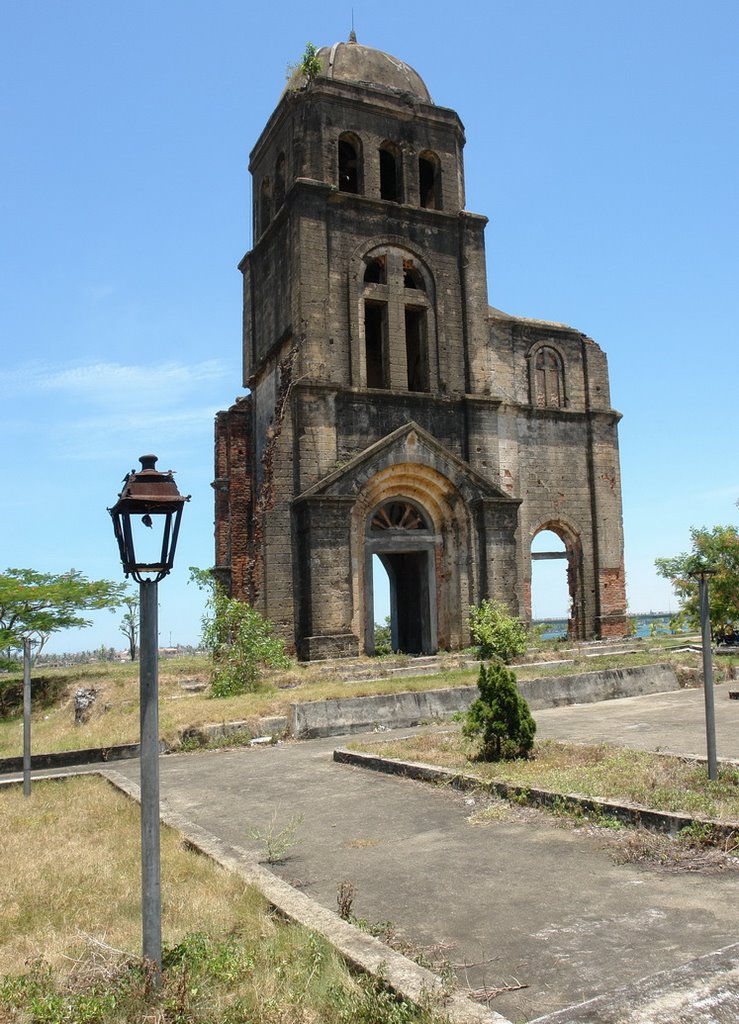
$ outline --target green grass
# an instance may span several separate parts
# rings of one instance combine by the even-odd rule
[[[34,784],[31,797],[25,800],[19,786],[0,789],[3,913],[0,917],[0,1020],[22,1024],[137,1024],[235,1024],[244,1020],[257,1024],[355,1024],[442,1024],[434,1010],[398,1001],[373,979],[352,976],[341,958],[321,936],[275,917],[258,891],[204,857],[184,847],[175,831],[162,828],[162,897],[164,981],[160,996],[153,995],[140,962],[139,808],[100,779],[89,777]]]
[[[484,763],[474,760],[476,744],[455,732],[432,733],[406,740],[376,742],[362,745],[353,742],[352,747],[383,756],[421,762],[462,771],[484,781],[499,781],[530,788],[539,788],[559,793],[634,803],[657,810],[703,816],[739,823],[739,767],[722,767],[717,781],[708,780],[705,766],[673,757],[631,750],[605,744],[591,746],[544,741],[536,744],[532,759]]]

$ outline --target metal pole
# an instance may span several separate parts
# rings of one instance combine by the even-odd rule
[[[708,776],[711,780],[717,779],[718,773],[716,747],[713,678],[708,592],[708,582],[705,574],[700,574],[699,581],[700,617],[701,621],[705,712],[707,748]]]
[[[143,957],[152,969],[152,984],[157,988],[161,980],[161,897],[160,874],[160,826],[158,704],[158,627],[157,582],[143,580],[140,584],[140,730],[141,833]]]
[[[29,797],[31,793],[31,658],[31,644],[29,639],[25,639],[23,646],[24,668],[23,701],[23,789],[24,797]]]

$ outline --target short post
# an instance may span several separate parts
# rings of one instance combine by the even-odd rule
[[[23,789],[24,797],[29,797],[31,793],[31,643],[30,639],[25,639],[23,646],[24,681],[23,688]]]
[[[156,580],[143,580],[140,584],[140,775],[141,811],[142,909],[143,957],[153,970],[152,981],[155,987],[159,985],[161,968],[161,911],[159,746],[158,711],[158,587]]]
[[[698,572],[700,616],[701,623],[704,690],[708,772],[709,779],[714,780],[718,778],[715,723],[712,653],[708,592],[708,579],[709,571],[703,570]]]

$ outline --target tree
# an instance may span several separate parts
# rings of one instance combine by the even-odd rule
[[[392,654],[392,627],[390,615],[385,617],[384,624],[374,623],[375,655],[380,656]]]
[[[470,738],[481,736],[481,745],[478,755],[479,760],[494,761],[504,758],[525,757],[533,747],[536,725],[526,701],[519,693],[514,673],[499,662],[492,662],[487,665],[481,663],[478,681],[479,698],[473,702],[466,714],[462,730],[464,735]]]
[[[128,592],[123,597],[122,603],[126,610],[119,626],[119,630],[127,640],[130,660],[135,662],[137,651],[137,647],[139,624],[139,597],[137,594]]]
[[[528,640],[527,628],[518,620],[509,615],[504,607],[498,602],[485,598],[479,605],[469,607],[469,622],[472,639],[479,648],[480,656],[484,658],[496,657],[507,664],[514,657],[525,653]]]
[[[225,697],[256,690],[259,686],[261,670],[264,666],[288,668],[291,663],[282,640],[274,636],[272,624],[255,608],[247,603],[228,596],[224,589],[210,571],[190,566],[190,580],[208,593],[206,611],[202,621],[202,644],[210,653],[212,665],[211,696]]]
[[[0,650],[7,651],[22,649],[27,640],[34,646],[34,660],[42,650],[52,633],[63,629],[89,626],[92,622],[81,613],[104,608],[114,609],[122,603],[126,583],[115,583],[105,580],[90,580],[77,570],[58,575],[27,569],[8,569],[0,575]]]
[[[681,603],[681,616],[687,624],[695,628],[700,628],[698,579],[690,575],[704,568],[712,572],[709,578],[709,611],[713,636],[719,640],[732,635],[739,626],[739,534],[734,526],[715,526],[711,528],[692,528],[690,532],[692,551],[675,556],[655,559],[657,574],[671,582],[675,593]]]

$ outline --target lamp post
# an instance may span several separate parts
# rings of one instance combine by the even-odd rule
[[[152,981],[158,986],[161,976],[160,808],[159,789],[158,682],[158,584],[172,569],[183,508],[189,497],[180,495],[172,473],[156,470],[157,457],[153,455],[140,456],[141,470],[127,473],[117,502],[109,511],[111,515],[125,577],[132,576],[140,585],[140,767],[143,959],[153,967]]]
[[[711,648],[711,634],[708,593],[708,577],[715,575],[715,570],[712,570],[699,562],[688,574],[699,581],[699,602],[701,626],[704,688],[708,775],[710,781],[718,778],[715,724],[712,653]]]

